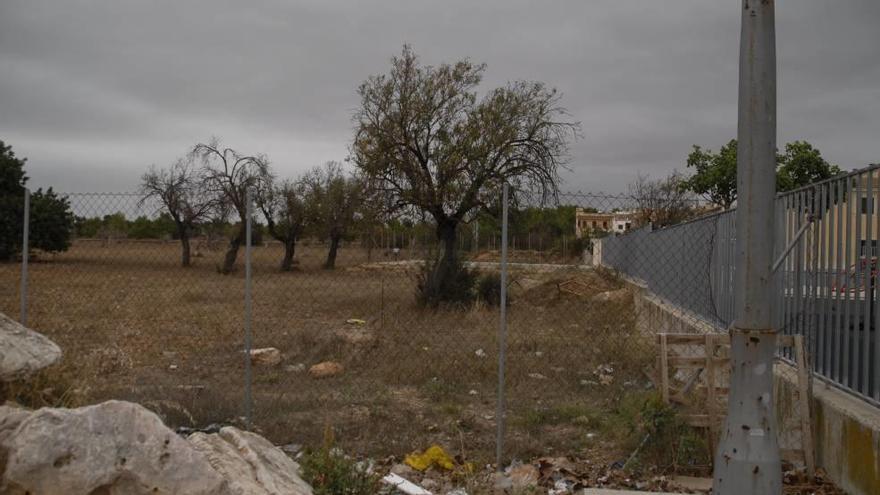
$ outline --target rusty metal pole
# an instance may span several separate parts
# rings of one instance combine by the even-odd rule
[[[714,464],[713,493],[719,495],[757,494],[761,495],[780,494],[782,490],[781,467],[773,402],[773,362],[776,349],[776,331],[770,312],[773,299],[771,272],[773,247],[776,152],[776,103],[775,8],[773,0],[743,0],[740,55],[737,168],[738,201],[736,227],[735,318],[731,330],[731,372],[728,410]]]

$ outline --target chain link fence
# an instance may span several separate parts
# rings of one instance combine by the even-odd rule
[[[111,398],[135,400],[160,413],[171,426],[194,428],[216,423],[250,424],[277,444],[319,445],[326,427],[332,427],[342,448],[372,456],[400,455],[438,443],[468,459],[491,460],[496,446],[500,310],[501,210],[469,218],[458,228],[457,252],[473,279],[473,303],[435,309],[420,306],[417,296],[429,262],[443,250],[430,223],[417,218],[359,224],[344,235],[332,269],[327,268],[331,240],[310,234],[297,239],[290,270],[282,270],[286,247],[273,239],[257,214],[251,228],[252,243],[241,250],[232,274],[219,270],[238,225],[224,218],[200,223],[190,242],[191,266],[182,267],[181,243],[160,205],[134,194],[65,194],[75,218],[72,246],[61,253],[38,253],[29,264],[27,302],[29,325],[58,342],[65,351],[63,369],[75,378],[70,391],[88,402]],[[644,397],[660,387],[656,334],[724,332],[733,314],[734,211],[709,214],[700,203],[687,203],[684,218],[670,219],[646,209],[639,197],[565,192],[550,200],[514,190],[509,210],[508,292],[505,380],[504,459],[599,452],[619,459],[623,446],[607,432],[610,416],[637,430],[638,419],[627,415],[627,397]],[[807,248],[832,217],[813,207],[814,224],[784,265],[780,303],[814,307],[824,302],[814,295],[830,290],[836,301],[851,293],[815,282],[831,275]],[[785,332],[810,334],[814,370],[824,375],[836,365],[828,331],[803,332],[816,321],[794,310],[780,314]],[[0,311],[14,315],[19,309],[20,268],[3,263]],[[855,332],[867,344],[852,349],[869,349],[874,326]],[[778,210],[780,218],[800,218],[801,206]],[[875,354],[870,352],[853,369],[866,369]],[[786,242],[795,239],[798,230],[786,222]],[[802,191],[780,198],[781,205],[807,194]],[[873,303],[858,304],[873,322]],[[816,205],[839,195],[813,194]],[[679,357],[702,355],[696,347]],[[819,190],[837,191],[828,183]]]

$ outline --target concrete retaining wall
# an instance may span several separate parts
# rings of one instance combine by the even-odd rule
[[[813,432],[817,466],[825,471],[834,482],[848,493],[855,495],[880,495],[880,409],[869,404],[816,378],[813,387],[812,413],[813,417]],[[641,331],[648,333],[705,333],[726,331],[697,318],[689,316],[680,308],[664,301],[652,293],[639,281],[628,279],[628,283],[635,293],[634,300],[637,313],[637,324]],[[777,390],[775,401],[779,416],[786,418],[797,418],[799,413],[791,409],[798,404],[797,395],[796,375],[789,364],[776,365],[775,371]],[[601,247],[597,261],[595,256],[593,262],[601,263]],[[787,439],[779,439],[783,444]]]

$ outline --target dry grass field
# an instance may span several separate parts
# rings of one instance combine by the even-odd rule
[[[317,444],[328,424],[345,450],[372,456],[399,455],[437,443],[470,460],[486,462],[493,458],[499,310],[478,305],[465,310],[422,311],[414,303],[416,264],[381,262],[390,260],[377,250],[369,263],[362,249],[343,246],[336,271],[321,270],[324,251],[319,245],[299,248],[297,270],[285,274],[277,271],[281,248],[271,245],[254,249],[253,347],[278,347],[284,356],[280,366],[253,368],[255,427],[277,443]],[[173,425],[201,427],[213,422],[241,422],[244,392],[244,269],[226,277],[215,272],[222,251],[203,250],[192,268],[179,267],[177,243],[104,242],[80,240],[66,254],[42,255],[30,265],[30,325],[58,342],[65,352],[58,383],[69,383],[69,389],[56,383],[43,393],[47,401],[92,402],[110,398],[136,400],[159,412]],[[619,287],[612,277],[570,267],[548,272],[513,271],[509,312],[507,453],[517,458],[601,450],[614,457],[625,449],[615,438],[596,433],[623,396],[644,392],[644,368],[650,361],[650,343],[635,334],[632,301],[592,302],[591,295]],[[19,266],[0,264],[0,311],[17,316]],[[316,380],[302,369],[329,359],[346,367],[340,376]],[[576,277],[582,296],[560,291],[556,284]],[[345,323],[352,318],[365,320],[363,325]]]

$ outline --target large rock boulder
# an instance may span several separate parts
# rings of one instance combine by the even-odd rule
[[[163,425],[158,416],[138,404],[118,401],[110,401],[101,404],[75,409],[44,408],[31,413],[22,419],[19,415],[11,420],[20,422],[11,433],[7,432],[3,445],[7,460],[0,493],[7,495],[35,494],[48,495],[197,494],[225,495],[231,493],[227,482],[191,444]]]
[[[203,454],[214,469],[228,481],[231,492],[236,495],[270,495],[275,494],[312,495],[312,488],[298,476],[299,466],[278,448],[261,436],[232,427],[224,427],[217,434],[194,433],[188,439],[195,449]]]
[[[61,358],[61,349],[53,342],[46,337],[23,326],[0,312],[0,381],[8,381],[22,378],[51,365]]]

